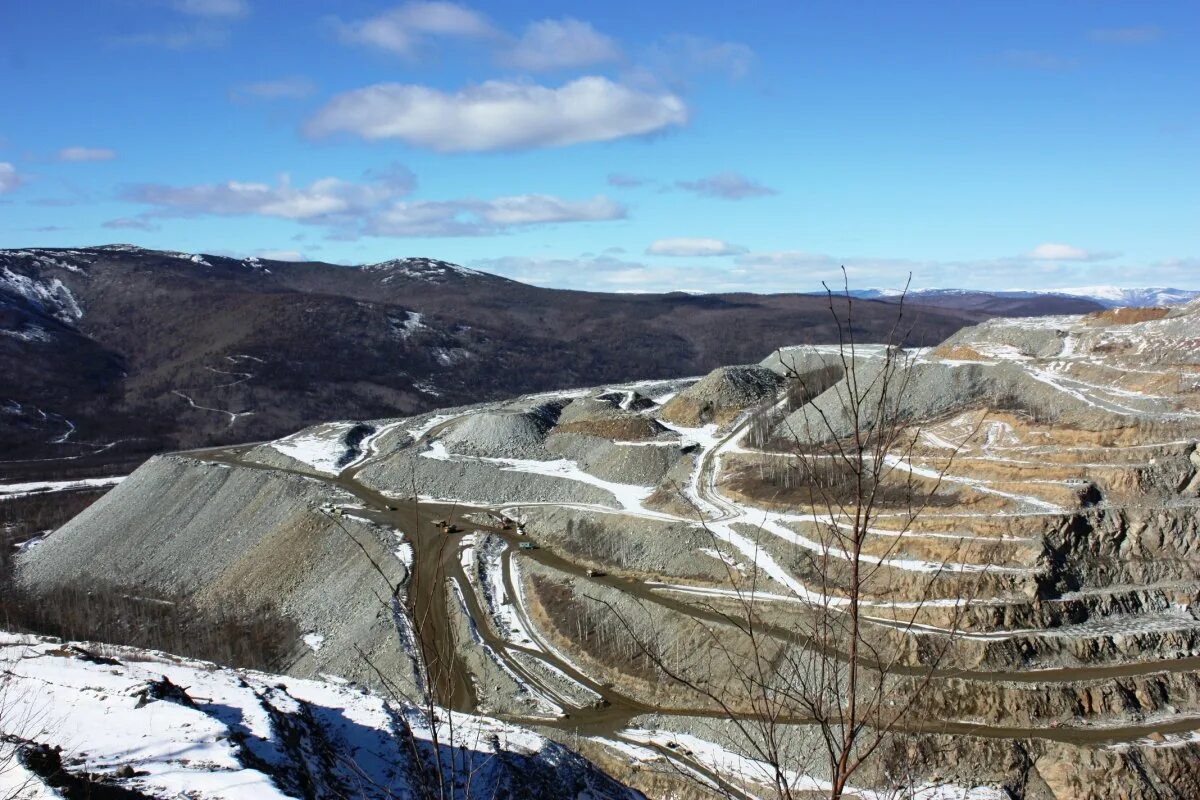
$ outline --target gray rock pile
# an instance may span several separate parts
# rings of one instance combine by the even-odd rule
[[[741,411],[773,395],[783,384],[782,376],[762,365],[743,365],[718,368],[667,402],[661,409],[660,416],[667,421],[680,425],[692,427],[711,423],[724,424],[733,420]]]

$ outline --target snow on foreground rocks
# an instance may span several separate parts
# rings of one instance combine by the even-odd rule
[[[64,771],[155,798],[275,798],[300,797],[413,798],[425,796],[439,772],[455,788],[443,797],[630,799],[642,797],[609,778],[577,754],[533,732],[489,718],[439,711],[436,736],[421,713],[350,686],[224,668],[148,650],[74,645],[49,639],[0,632],[0,730],[4,735],[0,753],[0,797],[42,798],[57,797],[31,769],[36,766],[32,758],[14,758],[13,747],[41,745],[60,748]]]

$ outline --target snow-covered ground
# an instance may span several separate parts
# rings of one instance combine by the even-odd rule
[[[306,429],[285,438],[271,442],[269,446],[284,455],[306,465],[318,473],[334,476],[341,471],[347,458],[348,448],[343,439],[355,423],[333,423]]]
[[[413,746],[423,759],[422,770],[434,769],[433,748],[439,748],[446,782],[458,785],[441,796],[463,800],[470,796],[530,796],[528,786],[542,787],[541,797],[636,798],[634,794],[604,776],[575,754],[529,730],[489,718],[438,710],[435,724],[420,712],[338,682],[312,681],[223,668],[150,651],[110,647],[86,649],[38,638],[0,632],[0,665],[5,669],[0,694],[0,727],[7,736],[60,747],[67,772],[104,774],[112,782],[156,798],[223,800],[299,797],[414,798],[420,796]],[[22,800],[57,797],[16,760],[0,771],[0,796],[19,787]]]
[[[31,495],[94,488],[109,488],[121,482],[127,476],[113,476],[108,477],[58,481],[39,481],[18,483],[0,484],[0,498],[13,498]]]
[[[774,768],[765,762],[743,756],[717,743],[691,735],[656,729],[630,728],[617,733],[617,737],[633,745],[621,750],[634,762],[647,762],[669,757],[685,769],[689,763],[693,763],[733,784],[774,789]],[[985,786],[967,787],[942,784],[917,787],[908,800],[1010,800],[1007,791]],[[792,793],[826,793],[831,788],[828,781],[794,771],[788,771],[783,778]],[[894,795],[847,787],[847,795],[862,800],[881,800]]]

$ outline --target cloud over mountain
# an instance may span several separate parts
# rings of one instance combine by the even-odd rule
[[[689,115],[684,101],[675,94],[634,89],[600,76],[581,77],[556,88],[521,82],[490,81],[449,93],[431,87],[395,83],[377,84],[337,95],[307,121],[306,132],[315,138],[344,133],[370,140],[393,139],[441,152],[491,151],[554,147],[649,134],[686,123]]]
[[[682,257],[701,257],[735,255],[747,252],[745,248],[714,238],[668,238],[654,241],[645,252],[650,255],[656,255]]]

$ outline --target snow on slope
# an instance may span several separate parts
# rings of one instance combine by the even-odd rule
[[[1088,299],[1107,307],[1146,307],[1184,304],[1200,296],[1200,290],[1193,290],[1159,287],[1131,288],[1099,285],[1038,290],[979,290],[957,289],[925,289],[909,290],[907,297],[917,303],[923,298],[949,297],[972,294],[984,294],[1000,298],[1021,299],[1049,296],[1061,296]],[[865,299],[896,297],[903,292],[897,288],[873,288],[850,291],[853,296]]]
[[[97,488],[105,488],[113,486],[122,481],[125,476],[113,476],[107,477],[60,481],[42,481],[0,484],[0,498],[8,499],[36,494],[47,494],[55,492]]]
[[[433,769],[434,731],[421,714],[345,684],[289,678],[224,668],[150,651],[105,647],[102,654],[43,638],[0,632],[0,731],[24,742],[62,747],[62,762],[70,774],[98,773],[109,781],[155,798],[188,797],[197,800],[303,797],[412,798],[420,796],[419,771]],[[461,783],[445,797],[573,797],[600,800],[640,797],[608,778],[576,754],[531,731],[492,719],[438,710],[437,734],[444,772]],[[33,777],[18,761],[0,772],[0,797]],[[18,797],[55,797],[35,780]],[[425,763],[418,768],[411,750],[415,746]]]
[[[310,467],[318,474],[337,475],[357,453],[354,449],[348,446],[345,440],[346,435],[354,428],[355,423],[330,423],[304,429],[287,437],[269,443],[270,447],[284,455]]]
[[[1180,305],[1185,304],[1200,296],[1200,290],[1189,290],[1163,287],[1129,288],[1110,286],[1092,286],[1067,288],[1053,291],[1054,293],[1085,297],[1110,307],[1130,307]]]
[[[387,284],[392,276],[412,277],[435,281],[454,275],[466,277],[480,276],[484,273],[452,263],[425,257],[412,257],[386,261],[362,266],[361,270],[375,272],[386,272],[387,276],[381,281]]]
[[[38,280],[11,270],[6,265],[0,268],[0,291],[5,291],[21,297],[62,322],[70,324],[82,318],[83,311],[68,287],[57,278]]]

